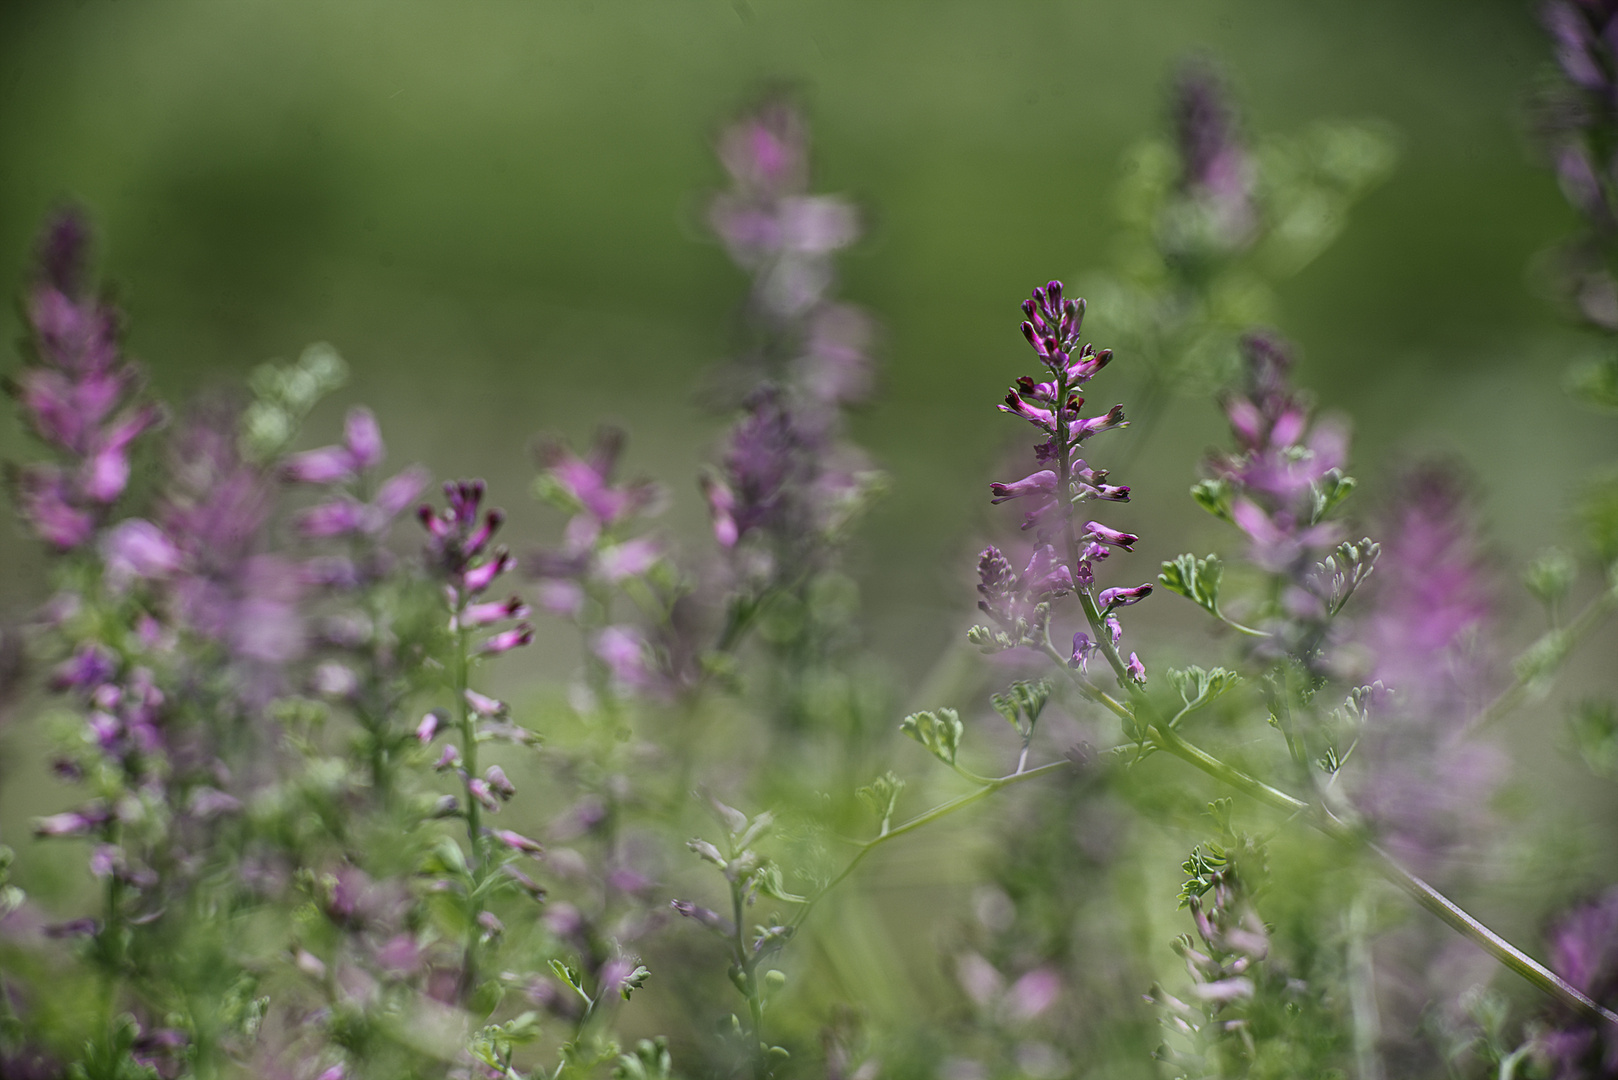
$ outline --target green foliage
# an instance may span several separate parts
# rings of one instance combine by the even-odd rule
[[[877,819],[881,831],[885,832],[889,826],[899,797],[905,786],[905,781],[890,770],[867,785],[858,789],[857,796],[870,810]]]
[[[1612,779],[1618,779],[1618,705],[1608,699],[1590,698],[1579,703],[1568,716],[1568,724],[1575,748],[1591,770],[1597,774]]]
[[[1324,473],[1319,479],[1311,481],[1310,487],[1311,503],[1311,524],[1316,524],[1332,513],[1356,488],[1357,482],[1353,477],[1345,475],[1340,469],[1332,468]]]
[[[514,1049],[535,1042],[541,1034],[539,1013],[526,1011],[502,1023],[483,1026],[468,1039],[467,1050],[477,1060],[502,1074],[509,1068]]]
[[[1177,899],[1180,909],[1187,907],[1192,899],[1203,896],[1216,884],[1218,877],[1230,867],[1231,863],[1225,847],[1218,843],[1210,841],[1193,847],[1188,857],[1180,866],[1186,878],[1181,884]]]
[[[241,452],[248,461],[267,462],[287,448],[296,437],[304,419],[321,399],[344,384],[349,376],[347,366],[334,347],[322,342],[307,346],[295,363],[283,364],[267,363],[255,369],[248,383],[254,397],[241,418]]]
[[[918,712],[905,717],[901,722],[900,730],[923,745],[926,749],[948,765],[954,766],[964,729],[964,725],[955,710],[947,707],[935,710]]]
[[[67,1080],[158,1080],[159,1074],[155,1068],[140,1064],[134,1060],[133,1050],[141,1034],[141,1027],[131,1015],[123,1014],[114,1019],[109,1030],[103,1036],[85,1044],[82,1057],[67,1067]]]
[[[1585,529],[1587,540],[1602,565],[1618,564],[1618,473],[1611,473],[1590,485],[1579,505],[1579,516]]]
[[[1003,693],[997,693],[991,696],[991,705],[1025,740],[1031,737],[1040,715],[1048,702],[1051,692],[1051,683],[1047,680],[1027,681],[1018,679]]]
[[[1182,717],[1209,704],[1241,680],[1237,673],[1221,667],[1205,670],[1197,666],[1189,666],[1184,669],[1170,669],[1167,673],[1168,679],[1180,695],[1183,703]]]
[[[1329,616],[1337,615],[1356,591],[1372,574],[1381,546],[1367,537],[1357,542],[1344,542],[1322,562],[1316,564],[1316,570],[1324,591]]]
[[[1572,557],[1564,550],[1552,547],[1544,550],[1531,562],[1524,575],[1524,584],[1535,598],[1548,607],[1554,609],[1566,596],[1577,574],[1577,567]]]
[[[1190,495],[1196,503],[1209,513],[1228,524],[1235,524],[1232,512],[1233,492],[1230,483],[1219,479],[1204,479],[1191,486]]]
[[[1224,564],[1212,553],[1201,560],[1188,553],[1162,564],[1159,580],[1166,588],[1188,598],[1216,617],[1221,617],[1219,609],[1219,594]]]
[[[672,1057],[668,1048],[668,1039],[660,1036],[652,1040],[642,1039],[637,1043],[632,1053],[621,1055],[614,1066],[612,1074],[613,1080],[669,1080],[673,1075]]]
[[[1604,409],[1618,409],[1618,357],[1608,356],[1577,365],[1569,371],[1567,389],[1572,396],[1588,404]]]

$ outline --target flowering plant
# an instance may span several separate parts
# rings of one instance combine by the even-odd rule
[[[179,1076],[576,1078],[1146,1075],[1186,1077],[1615,1075],[1618,1059],[1618,910],[1611,889],[1546,912],[1548,963],[1463,905],[1506,832],[1507,761],[1491,730],[1554,688],[1561,665],[1618,605],[1618,500],[1599,484],[1585,503],[1594,595],[1569,615],[1579,563],[1552,549],[1526,575],[1549,625],[1506,672],[1498,595],[1464,473],[1442,462],[1409,467],[1356,519],[1349,428],[1297,389],[1296,348],[1267,328],[1269,282],[1307,262],[1392,157],[1374,128],[1323,129],[1304,150],[1246,147],[1216,77],[1193,67],[1176,88],[1177,143],[1143,151],[1133,215],[1141,272],[1097,285],[1126,348],[1098,348],[1084,338],[1087,303],[1051,279],[1022,300],[1020,329],[1038,367],[1014,380],[996,407],[1034,428],[1033,456],[986,494],[1006,522],[976,557],[976,622],[911,708],[865,649],[850,546],[886,481],[854,441],[850,413],[874,393],[875,320],[837,295],[835,256],[858,241],[862,220],[850,200],[811,191],[807,121],[777,97],[738,117],[717,140],[726,187],[707,201],[707,225],[747,281],[735,353],[703,394],[728,423],[694,485],[707,525],[698,539],[656,521],[677,493],[625,471],[627,435],[603,427],[587,449],[542,437],[534,493],[559,520],[551,542],[517,536],[481,479],[433,480],[423,465],[391,466],[378,416],[355,405],[333,443],[299,450],[346,369],[329,345],[256,372],[246,394],[162,407],[121,345],[119,314],[92,286],[85,219],[65,211],[47,225],[24,305],[31,335],[11,388],[42,453],[9,474],[19,521],[50,557],[52,595],[18,629],[39,694],[23,700],[52,738],[48,766],[76,795],[30,822],[35,843],[0,851],[0,1075],[108,1080]],[[1150,431],[1085,396],[1140,369],[1149,418],[1172,388],[1211,387],[1230,433],[1189,493],[1225,535],[1225,555],[1188,552],[1139,570],[1153,540],[1112,466]],[[1556,168],[1588,222],[1577,252],[1612,254],[1598,159],[1615,71],[1609,11],[1569,1],[1546,9],[1566,78]],[[960,872],[955,890],[898,901],[867,885],[903,843]],[[1614,706],[1585,700],[1568,728],[1583,758],[1610,777],[1618,757]],[[1599,330],[1604,270],[1584,259],[1578,309]],[[1609,356],[1575,377],[1585,399],[1611,406]],[[1292,220],[1308,200],[1331,220],[1306,236]],[[971,843],[959,826],[982,803],[996,806]],[[533,677],[549,662],[571,669],[559,686]]]

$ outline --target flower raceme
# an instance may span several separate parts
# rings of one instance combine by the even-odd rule
[[[74,550],[86,543],[129,483],[131,443],[163,419],[158,405],[133,401],[140,382],[140,371],[122,356],[119,341],[121,329],[118,311],[88,294],[84,285],[88,231],[77,213],[60,214],[47,229],[40,246],[41,273],[26,302],[32,360],[11,388],[36,435],[56,453],[57,461],[26,464],[16,475],[18,503],[25,521],[41,539],[58,551]]]
[[[1091,627],[1076,637],[1074,664],[1083,663],[1104,629],[1115,648],[1121,634],[1113,610],[1140,601],[1153,590],[1151,584],[1104,590],[1098,598],[1090,595],[1097,565],[1115,548],[1131,552],[1139,537],[1094,520],[1076,524],[1074,507],[1088,501],[1127,502],[1130,488],[1107,482],[1108,471],[1091,467],[1076,454],[1090,437],[1128,424],[1121,404],[1091,417],[1080,415],[1085,400],[1077,391],[1109,363],[1113,353],[1079,342],[1086,302],[1064,297],[1062,283],[1052,280],[1023,302],[1022,332],[1046,370],[1047,379],[1018,378],[998,408],[1033,424],[1045,437],[1034,449],[1039,469],[1017,481],[989,485],[993,504],[1024,500],[1023,530],[1034,534],[1034,551],[1020,575],[997,547],[988,548],[979,556],[979,608],[1001,626],[998,635],[980,627],[972,639],[992,649],[1048,643],[1050,603],[1058,597],[1083,590]],[[1127,675],[1136,682],[1144,679],[1144,670],[1132,656]]]
[[[511,618],[522,619],[529,611],[517,598],[502,604],[487,605],[473,602],[473,598],[487,591],[497,578],[515,565],[515,560],[504,546],[489,547],[491,539],[505,519],[502,511],[492,508],[480,513],[485,486],[481,479],[445,483],[444,489],[449,507],[437,512],[429,503],[419,506],[418,516],[429,535],[427,550],[430,564],[443,576],[455,631],[483,628]],[[483,644],[480,652],[491,655],[529,644],[533,638],[533,625],[521,620],[512,627],[493,634]]]

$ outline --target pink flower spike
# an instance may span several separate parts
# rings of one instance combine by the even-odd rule
[[[515,628],[496,635],[486,641],[481,650],[482,655],[496,655],[531,643],[534,636],[533,627],[527,623],[520,623]]]

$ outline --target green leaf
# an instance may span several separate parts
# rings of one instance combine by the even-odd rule
[[[423,862],[422,869],[424,873],[440,876],[451,875],[463,878],[468,876],[469,872],[464,853],[456,841],[448,837],[442,837],[427,854]]]
[[[1194,665],[1183,669],[1170,669],[1167,673],[1168,680],[1178,691],[1184,703],[1186,714],[1204,707],[1240,681],[1240,675],[1220,666],[1208,671]]]
[[[1017,642],[1004,632],[982,625],[975,625],[968,630],[968,641],[986,654],[992,654],[1016,647]]]
[[[1312,511],[1310,524],[1318,523],[1328,515],[1345,499],[1351,494],[1357,485],[1357,481],[1352,477],[1345,475],[1340,469],[1334,468],[1328,470],[1317,480],[1311,482],[1311,505]]]
[[[1315,564],[1315,590],[1327,606],[1328,614],[1333,617],[1340,611],[1358,588],[1372,574],[1381,547],[1369,538],[1363,538],[1358,542],[1344,542],[1322,562]]]
[[[638,1041],[633,1054],[621,1055],[612,1072],[613,1080],[668,1080],[672,1075],[672,1058],[668,1048],[668,1040],[661,1035],[654,1039]]]
[[[1228,523],[1235,524],[1231,510],[1233,494],[1231,487],[1227,481],[1213,479],[1205,479],[1193,485],[1190,491],[1192,498],[1205,510],[1214,516]]]
[[[1588,404],[1607,409],[1618,409],[1618,357],[1611,356],[1576,366],[1569,373],[1567,388],[1570,394]]]
[[[1221,617],[1218,602],[1223,570],[1222,562],[1213,553],[1201,560],[1188,553],[1163,563],[1159,579],[1164,587],[1189,599],[1217,617]]]
[[[759,891],[773,898],[789,903],[805,903],[807,898],[785,891],[781,869],[773,861],[763,860],[753,874],[753,879]]]
[[[637,965],[623,980],[620,986],[620,993],[624,1001],[630,1000],[633,991],[641,988],[652,973],[644,965]]]
[[[956,711],[950,708],[941,708],[936,710],[918,712],[905,717],[901,723],[901,731],[917,741],[946,764],[954,766],[964,727]]]
[[[1201,897],[1213,887],[1219,875],[1231,865],[1227,850],[1217,843],[1210,842],[1206,845],[1198,845],[1193,848],[1188,858],[1182,864],[1182,870],[1187,876],[1180,889],[1178,903],[1180,908],[1185,908],[1193,898]]]
[[[1589,699],[1580,703],[1568,720],[1575,747],[1590,769],[1598,775],[1611,778],[1618,777],[1618,708],[1611,700]]]
[[[1601,562],[1606,565],[1618,562],[1618,473],[1613,473],[1594,483],[1586,492],[1579,506],[1579,516],[1585,529],[1588,540]]]
[[[897,800],[905,785],[905,781],[890,770],[867,785],[858,789],[857,796],[874,813],[884,830],[888,826],[894,812]]]
[[[551,959],[550,966],[554,973],[567,985],[571,988],[585,1001],[587,1005],[591,1003],[591,999],[584,989],[582,977],[579,971],[558,959]]]
[[[1025,738],[1031,734],[1038,719],[1050,697],[1051,685],[1046,679],[1033,682],[1018,680],[1011,685],[1005,693],[996,694],[991,697],[991,704],[1002,717]]]
[[[1577,573],[1576,564],[1568,553],[1558,548],[1547,548],[1538,555],[1525,571],[1524,583],[1532,595],[1547,607],[1553,606],[1561,601],[1567,594]]]

